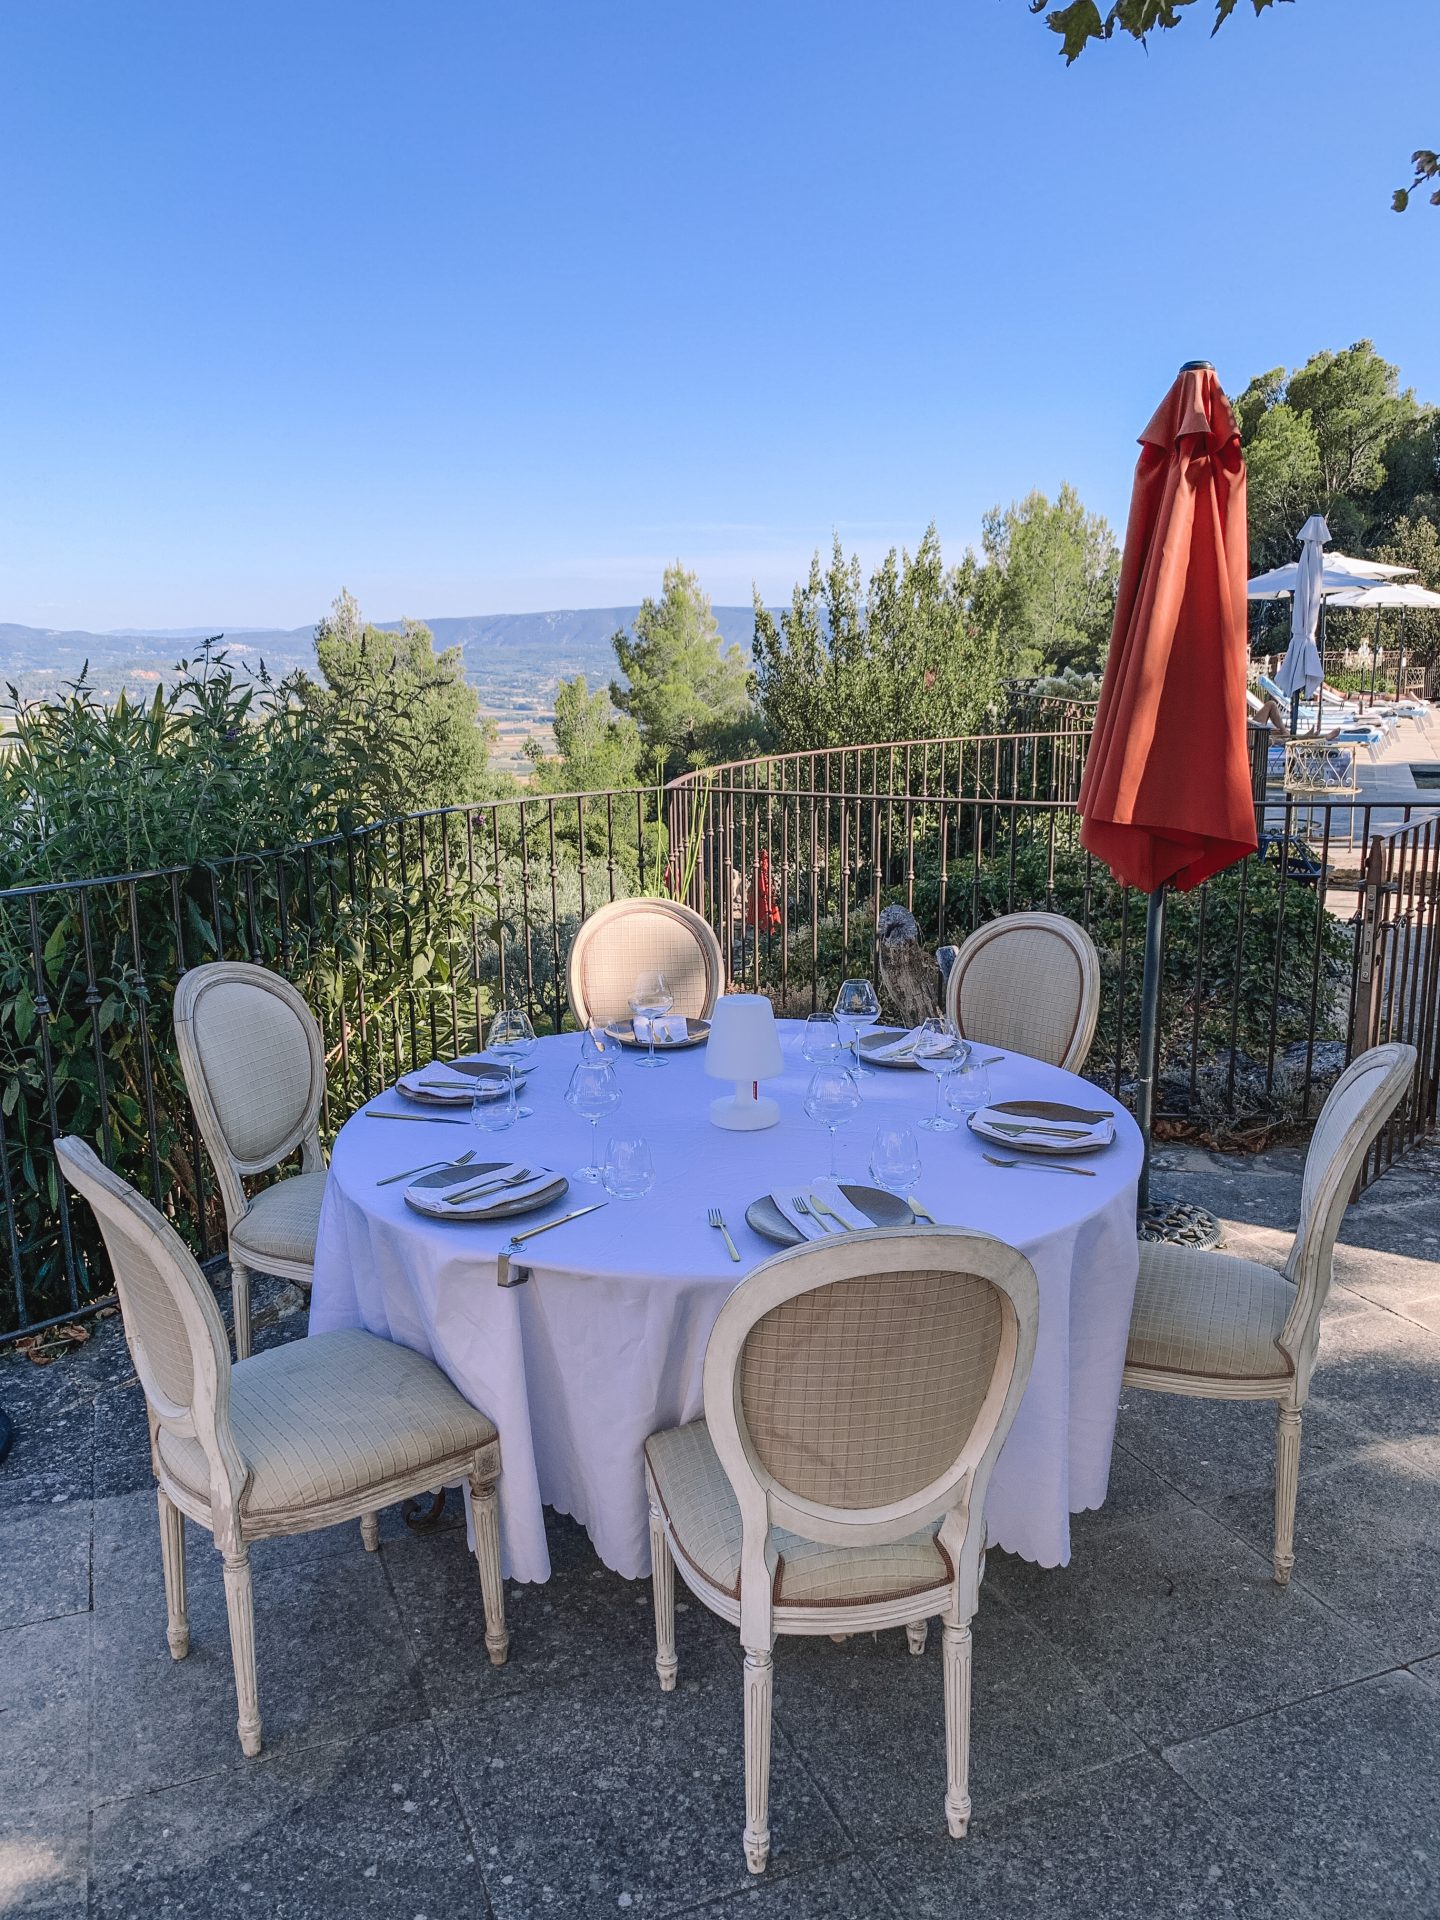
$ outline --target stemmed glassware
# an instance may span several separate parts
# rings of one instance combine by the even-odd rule
[[[830,1141],[828,1177],[837,1178],[837,1132],[861,1107],[861,1093],[852,1070],[837,1065],[819,1067],[810,1079],[805,1098],[805,1111],[810,1118],[828,1129]]]
[[[602,1169],[599,1156],[598,1132],[600,1120],[617,1109],[622,1097],[618,1076],[605,1060],[582,1060],[573,1070],[565,1095],[567,1103],[577,1115],[588,1120],[591,1126],[591,1163],[578,1171],[577,1177],[592,1182],[602,1181]]]
[[[834,1010],[841,1034],[853,1057],[857,1074],[868,1072],[861,1061],[858,1049],[859,1034],[879,1021],[881,1008],[874,984],[868,979],[848,979],[841,983]]]
[[[835,1062],[842,1049],[842,1042],[839,1022],[835,1015],[817,1012],[808,1016],[802,1029],[801,1042],[802,1057],[814,1068]]]
[[[512,1086],[515,1090],[517,1118],[529,1117],[534,1110],[519,1103],[517,1073],[518,1066],[533,1050],[537,1042],[530,1018],[522,1008],[501,1009],[492,1022],[489,1037],[489,1050],[508,1065]]]
[[[643,1067],[653,1069],[663,1064],[656,1056],[654,1021],[672,1011],[674,998],[664,974],[658,971],[646,971],[636,977],[628,1002],[633,1018],[645,1018],[649,1023],[649,1050],[646,1058],[639,1063]]]
[[[916,1042],[912,1057],[916,1065],[932,1075],[935,1085],[934,1112],[921,1123],[926,1129],[937,1132],[953,1131],[960,1124],[942,1111],[942,1080],[969,1051],[968,1045],[961,1037],[955,1024],[943,1015],[934,1015],[927,1019],[917,1031]]]

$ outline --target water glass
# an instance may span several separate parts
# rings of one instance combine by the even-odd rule
[[[812,1076],[805,1097],[805,1111],[810,1118],[827,1129],[830,1137],[829,1178],[838,1177],[836,1132],[858,1111],[861,1104],[861,1094],[853,1072],[837,1065],[820,1067]]]
[[[516,1079],[517,1067],[535,1048],[537,1040],[530,1018],[522,1008],[510,1007],[498,1012],[492,1022],[488,1042],[489,1050],[508,1065],[512,1082]],[[516,1102],[516,1118],[529,1117],[534,1110],[519,1102],[517,1089]]]
[[[868,979],[849,979],[843,982],[838,992],[834,1010],[843,1038],[854,1059],[856,1073],[870,1072],[862,1065],[858,1051],[858,1039],[861,1032],[876,1024],[880,1016],[880,1003],[873,983]]]
[[[653,1069],[663,1064],[657,1057],[655,1047],[654,1021],[670,1012],[674,1005],[673,994],[663,973],[658,971],[647,971],[636,977],[628,1002],[633,1018],[644,1018],[650,1022],[648,1054],[640,1066]]]
[[[987,1106],[991,1096],[988,1070],[972,1049],[966,1057],[957,1062],[942,1079],[946,1105],[968,1122],[969,1116]]]
[[[477,1081],[471,1105],[471,1121],[476,1128],[487,1133],[499,1133],[513,1127],[520,1116],[513,1070],[504,1083],[504,1091],[498,1095],[491,1091],[481,1090],[488,1086],[493,1087],[493,1081]]]
[[[807,1017],[802,1031],[801,1042],[802,1057],[813,1067],[834,1063],[842,1047],[839,1022],[833,1014],[816,1013]]]
[[[935,1015],[927,1019],[917,1030],[913,1058],[917,1066],[931,1074],[935,1084],[934,1112],[921,1123],[928,1130],[938,1132],[954,1131],[959,1123],[942,1111],[942,1081],[960,1060],[967,1057],[970,1050],[954,1023],[943,1015]]]
[[[877,1129],[871,1144],[869,1167],[871,1177],[877,1186],[901,1196],[907,1196],[919,1182],[922,1170],[920,1147],[914,1131],[907,1127],[888,1126]]]
[[[589,1164],[578,1171],[577,1177],[592,1182],[600,1182],[602,1174],[599,1158],[598,1131],[600,1120],[617,1109],[623,1095],[614,1069],[603,1058],[591,1061],[582,1060],[573,1071],[565,1095],[567,1103],[577,1115],[588,1120],[591,1126],[591,1156]]]
[[[651,1189],[655,1178],[653,1160],[647,1142],[639,1136],[613,1137],[608,1143],[606,1160],[602,1170],[602,1182],[607,1192],[617,1199],[626,1200],[639,1199]]]

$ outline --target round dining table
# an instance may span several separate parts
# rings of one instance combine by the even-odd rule
[[[629,1579],[649,1572],[649,1544],[641,1449],[647,1435],[700,1417],[707,1337],[731,1288],[778,1248],[746,1224],[746,1206],[784,1183],[812,1182],[828,1169],[829,1140],[803,1111],[811,1068],[801,1054],[802,1022],[780,1021],[784,1073],[764,1086],[780,1102],[780,1123],[757,1133],[721,1130],[707,1116],[712,1099],[728,1090],[704,1074],[704,1046],[667,1052],[654,1072],[629,1050],[615,1060],[623,1098],[600,1137],[642,1135],[652,1151],[656,1182],[645,1196],[627,1201],[572,1175],[590,1159],[591,1131],[563,1098],[582,1043],[577,1033],[542,1038],[528,1060],[524,1099],[532,1114],[498,1135],[460,1124],[396,1124],[373,1115],[402,1112],[454,1118],[455,1110],[420,1107],[391,1089],[344,1124],[333,1149],[318,1233],[309,1331],[358,1326],[426,1354],[499,1430],[502,1555],[507,1576],[527,1582],[550,1576],[542,1507],[550,1505],[584,1525],[602,1562]],[[914,1125],[924,1168],[911,1193],[936,1221],[988,1232],[1024,1251],[1039,1278],[1039,1329],[1031,1379],[993,1474],[986,1509],[988,1541],[1047,1567],[1069,1561],[1069,1515],[1101,1505],[1105,1497],[1138,1261],[1135,1215],[1142,1140],[1130,1116],[1089,1082],[1024,1056],[984,1049],[993,1101],[1030,1097],[1113,1110],[1115,1139],[1100,1151],[1067,1160],[1090,1174],[1066,1174],[1037,1155],[1015,1154],[1019,1167],[992,1166],[970,1131],[928,1132],[919,1125],[935,1105],[931,1076],[914,1069],[874,1068],[861,1076],[862,1108],[837,1137],[841,1182],[869,1184],[870,1141],[880,1126]],[[483,1222],[423,1217],[404,1201],[406,1182],[388,1175],[472,1148],[481,1162],[522,1161],[571,1173],[569,1193],[528,1217]],[[531,1275],[522,1285],[497,1285],[499,1255],[513,1233],[597,1200],[604,1207],[535,1237],[513,1261]],[[734,1263],[709,1209],[721,1213],[741,1259]]]

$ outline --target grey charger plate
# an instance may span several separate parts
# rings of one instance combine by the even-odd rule
[[[424,1106],[470,1106],[477,1095],[487,1100],[504,1098],[509,1076],[506,1067],[488,1063],[465,1061],[449,1063],[451,1070],[469,1075],[474,1083],[473,1090],[460,1086],[411,1092],[397,1082],[395,1090],[402,1099]],[[517,1096],[523,1091],[529,1068],[517,1069],[515,1076]],[[401,1077],[418,1080],[424,1070],[418,1069]]]
[[[655,1051],[681,1050],[701,1044],[709,1037],[710,1021],[686,1016],[687,1037],[680,1041],[656,1039]],[[649,1040],[636,1039],[633,1020],[624,1020],[607,1025],[603,1031],[621,1046],[648,1051]]]
[[[842,1182],[839,1191],[877,1227],[901,1227],[915,1224],[915,1215],[904,1200],[886,1190]],[[778,1207],[770,1195],[766,1194],[752,1202],[745,1213],[746,1222],[760,1235],[786,1247],[806,1244]]]
[[[878,1054],[875,1050],[895,1043],[906,1035],[910,1029],[901,1028],[874,1028],[859,1036],[856,1043],[857,1049],[862,1061],[873,1067],[901,1071],[923,1071],[913,1057],[888,1059]]]
[[[550,1186],[538,1192],[519,1198],[486,1205],[484,1196],[477,1197],[474,1212],[467,1203],[436,1213],[417,1205],[410,1198],[411,1191],[418,1189],[442,1193],[449,1188],[469,1185],[489,1173],[511,1164],[511,1159],[488,1163],[471,1162],[462,1167],[453,1165],[439,1169],[410,1183],[405,1192],[406,1203],[424,1217],[466,1221],[499,1219],[539,1210],[550,1205],[568,1191],[568,1179],[559,1173]]]

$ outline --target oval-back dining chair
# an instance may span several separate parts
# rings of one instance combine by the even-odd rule
[[[277,974],[248,962],[213,962],[188,970],[177,983],[174,1004],[176,1039],[182,1071],[205,1145],[214,1164],[226,1216],[236,1359],[250,1354],[249,1270],[253,1268],[309,1286],[313,1277],[315,1242],[326,1174],[317,1125],[325,1088],[323,1045],[318,1024],[299,990]],[[303,1169],[248,1195],[245,1179],[272,1169],[298,1149]]]
[[[687,905],[661,898],[637,898],[608,903],[582,922],[572,943],[567,966],[567,989],[571,1011],[579,1026],[606,1025],[629,1017],[629,997],[637,976],[646,971],[662,971],[674,998],[674,1013],[696,1019],[708,1018],[724,986],[724,963],[719,940],[705,919]]]
[[[232,1365],[219,1308],[198,1264],[169,1223],[76,1137],[60,1137],[54,1147],[66,1180],[88,1201],[98,1219],[119,1297],[127,1345],[145,1394],[159,1509],[169,1648],[177,1661],[190,1650],[185,1580],[185,1518],[209,1530],[222,1557],[241,1746],[247,1756],[262,1749],[249,1545],[254,1539],[297,1534],[359,1517],[369,1550],[378,1544],[367,1518],[379,1508],[458,1479],[470,1484],[487,1650],[494,1665],[504,1663],[508,1646],[500,1568],[496,1485],[501,1461],[495,1426],[464,1399],[436,1365],[412,1350],[352,1327],[292,1341]]]
[[[954,1228],[918,1228],[897,1232],[862,1231],[789,1251],[758,1266],[728,1297],[709,1336],[703,1370],[704,1419],[651,1436],[645,1447],[660,1685],[675,1687],[674,1570],[703,1603],[738,1628],[744,1649],[745,1851],[751,1872],[763,1871],[769,1851],[768,1798],[773,1641],[776,1634],[850,1634],[906,1625],[917,1651],[929,1616],[942,1616],[948,1830],[962,1838],[969,1822],[970,1621],[977,1607],[986,1487],[1030,1374],[1038,1317],[1037,1281],[1027,1258],[994,1238]]]
[[[1043,1060],[1075,1073],[1083,1067],[1094,1038],[1100,1007],[1100,962],[1095,946],[1082,927],[1062,915],[1037,911],[1011,914],[980,926],[962,943],[946,984],[946,1013],[966,1038]]]
[[[1141,1243],[1139,1275],[1123,1377],[1125,1386],[1214,1399],[1273,1400],[1278,1403],[1275,1475],[1274,1579],[1284,1587],[1292,1572],[1302,1416],[1318,1347],[1321,1315],[1332,1282],[1334,1241],[1366,1152],[1407,1091],[1418,1055],[1413,1047],[1393,1042],[1361,1054],[1337,1080],[1322,1109],[1306,1156],[1299,1226],[1284,1273],[1234,1255],[1159,1243]]]

